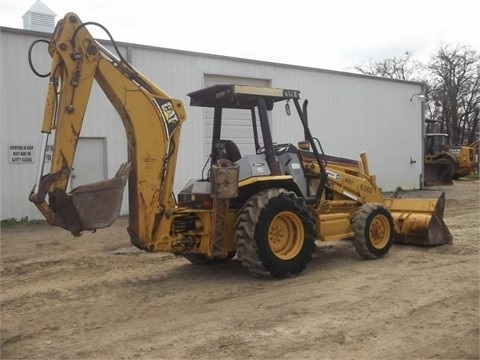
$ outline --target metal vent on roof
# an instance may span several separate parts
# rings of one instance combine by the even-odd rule
[[[39,0],[37,0],[34,4],[23,16],[23,28],[28,30],[45,32],[52,33],[55,27],[55,20],[56,14],[44,4]]]

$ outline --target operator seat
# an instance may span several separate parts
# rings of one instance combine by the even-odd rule
[[[231,140],[226,140],[222,139],[215,142],[214,146],[215,150],[214,158],[214,162],[222,159],[226,159],[232,162],[236,162],[238,160],[242,157],[239,149],[237,145]]]

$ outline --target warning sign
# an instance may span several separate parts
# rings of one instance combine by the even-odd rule
[[[34,145],[9,145],[8,149],[9,163],[16,164],[30,164],[34,163]]]

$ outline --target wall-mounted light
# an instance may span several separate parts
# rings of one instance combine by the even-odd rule
[[[416,99],[419,101],[424,101],[426,98],[425,94],[421,93],[415,93],[417,94],[413,94],[410,99],[410,101],[411,103],[413,99],[416,95]]]

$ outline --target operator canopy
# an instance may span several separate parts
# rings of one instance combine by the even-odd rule
[[[264,97],[267,103],[267,109],[271,110],[275,102],[292,99],[300,99],[300,91],[296,90],[263,87],[232,84],[221,84],[212,86],[195,91],[188,94],[191,97],[190,106],[215,107],[242,109],[251,109],[258,105],[257,101],[258,97]]]

